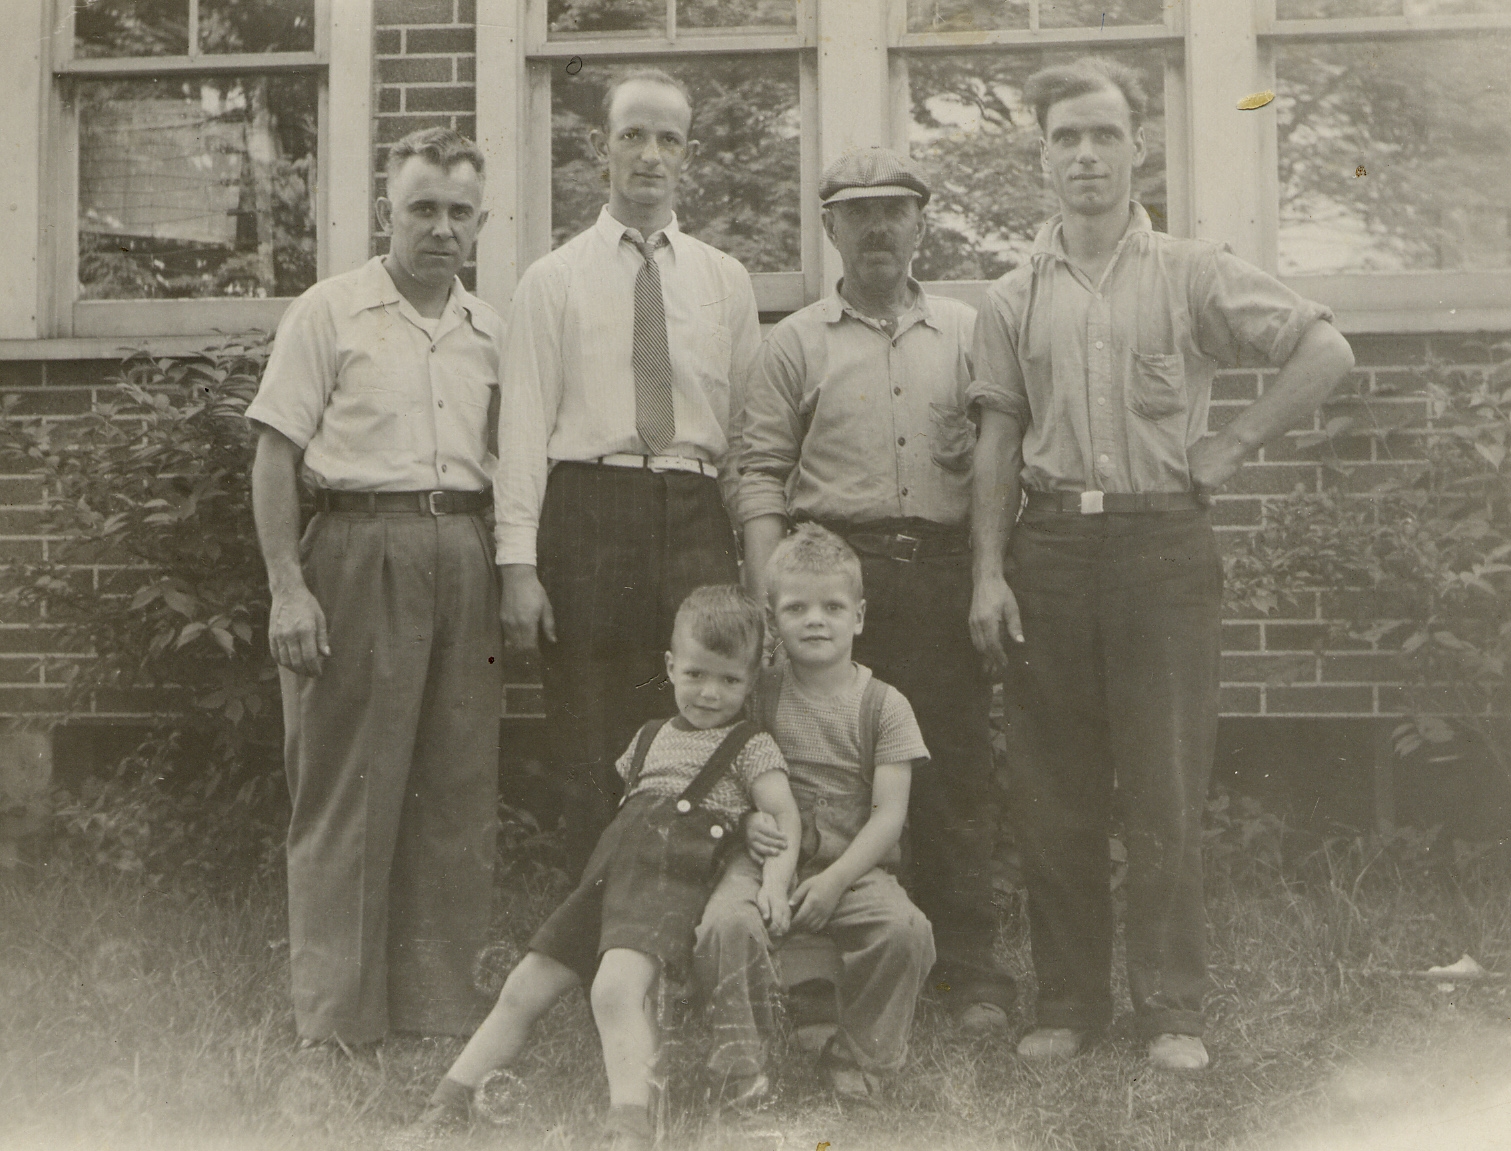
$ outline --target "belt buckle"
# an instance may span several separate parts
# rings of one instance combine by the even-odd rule
[[[906,556],[902,555],[893,555],[898,562],[911,563],[917,561],[921,539],[903,534],[899,534],[894,537],[895,542],[899,544],[910,545],[909,552]]]
[[[1103,501],[1104,494],[1100,489],[1080,492],[1080,515],[1102,514],[1104,510]]]
[[[447,513],[445,511],[437,508],[437,497],[441,497],[445,495],[444,490],[433,490],[427,493],[427,501],[429,513],[433,516],[438,517]]]

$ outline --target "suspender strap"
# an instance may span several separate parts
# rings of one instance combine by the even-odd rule
[[[700,805],[747,744],[759,732],[756,724],[743,720],[736,723],[725,737],[695,778],[679,796],[679,802],[686,801],[694,807]]]
[[[624,786],[623,794],[626,799],[634,788],[643,770],[644,763],[651,745],[657,733],[668,721],[665,717],[648,721],[638,733],[629,773]],[[625,800],[621,799],[621,806]]]
[[[860,733],[860,765],[865,779],[869,782],[873,779],[875,767],[875,748],[880,729],[881,711],[885,696],[885,685],[876,679],[873,675],[868,681],[861,697],[859,712]]]

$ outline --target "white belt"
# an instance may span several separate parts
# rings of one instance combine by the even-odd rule
[[[629,453],[612,453],[591,461],[605,466],[643,469],[655,472],[673,471],[695,473],[710,477],[717,478],[718,470],[715,465],[694,457],[663,455],[645,455]]]

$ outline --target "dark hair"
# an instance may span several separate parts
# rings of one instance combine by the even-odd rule
[[[484,175],[484,158],[482,152],[474,142],[449,128],[433,127],[411,132],[390,146],[385,166],[385,172],[390,181],[409,158],[418,156],[448,172],[456,165],[465,162],[471,164],[479,176]]]
[[[759,660],[764,646],[764,612],[737,584],[702,585],[687,596],[678,609],[673,626],[673,645],[679,632],[684,632],[707,650],[730,659],[737,659],[748,655],[752,663]]]
[[[1139,128],[1147,112],[1148,99],[1140,72],[1126,65],[1106,57],[1086,56],[1067,64],[1047,67],[1035,72],[1026,82],[1023,93],[1025,102],[1033,108],[1041,133],[1046,130],[1048,112],[1054,104],[1098,91],[1111,90],[1120,92],[1129,108],[1132,128]]]
[[[605,92],[600,105],[600,127],[607,132],[609,125],[609,120],[614,100],[620,88],[631,82],[641,81],[661,84],[672,88],[681,94],[691,110],[692,102],[690,92],[684,83],[665,71],[655,68],[642,67],[629,70],[619,74],[612,80]]]
[[[845,540],[832,531],[812,522],[804,522],[778,543],[769,557],[765,573],[768,595],[774,597],[779,575],[804,574],[823,576],[839,574],[846,577],[857,600],[863,597],[862,569],[859,557]]]

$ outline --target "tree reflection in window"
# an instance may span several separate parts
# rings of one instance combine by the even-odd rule
[[[909,57],[912,118],[910,152],[929,171],[934,194],[928,210],[930,225],[913,265],[914,276],[925,280],[994,279],[1027,260],[1040,225],[1059,209],[1041,170],[1038,127],[1031,109],[1022,102],[1023,83],[1038,68],[1075,59],[1080,53],[1030,51],[999,54],[919,55]],[[1108,54],[1141,71],[1151,101],[1145,123],[1146,161],[1134,177],[1134,198],[1146,206],[1157,230],[1167,230],[1162,55],[1156,48]]]
[[[1028,0],[908,0],[908,30],[912,32],[951,32],[981,30],[1027,29],[1030,25],[1031,6]],[[1042,28],[1069,27],[1100,27],[1133,24],[1159,25],[1164,19],[1164,0],[1039,0],[1039,23]]]
[[[740,260],[752,272],[796,270],[800,267],[799,115],[796,55],[711,56],[665,62],[665,69],[688,86],[694,103],[692,134],[702,148],[684,173],[677,209],[679,227]],[[604,167],[592,151],[586,136],[599,120],[601,99],[615,72],[607,66],[589,65],[573,76],[556,73],[552,89],[552,244],[556,247],[591,225],[608,198]]]
[[[293,296],[303,292],[315,279],[316,235],[314,208],[317,79],[308,75],[280,74],[95,81],[79,84],[79,285],[83,299]]]

